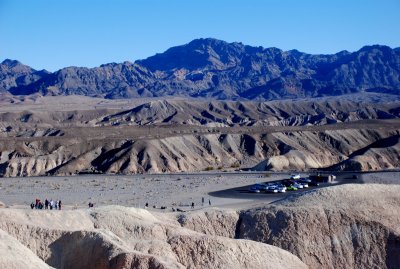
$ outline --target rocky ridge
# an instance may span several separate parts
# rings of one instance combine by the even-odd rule
[[[0,235],[2,239],[0,264],[8,268],[9,265],[21,266],[23,261],[16,260],[12,264],[7,257],[13,253],[13,249],[2,248],[3,244],[10,247],[18,244],[20,249],[31,255],[26,257],[25,263],[34,261],[42,266],[36,268],[47,268],[41,260],[56,268],[94,268],[98,269],[107,268],[212,268],[308,268],[298,258],[284,250],[261,243],[245,240],[238,240],[217,236],[211,236],[180,227],[179,223],[171,218],[161,215],[156,215],[144,210],[114,206],[110,206],[91,210],[61,211],[48,212],[0,209]]]
[[[151,213],[145,210],[115,206],[102,207],[90,210],[48,211],[0,209],[0,235],[2,239],[0,264],[5,265],[11,264],[8,256],[17,251],[27,257],[26,261],[14,260],[14,264],[24,264],[28,259],[39,268],[48,268],[42,261],[53,267],[60,268],[240,268],[380,268],[399,268],[400,258],[398,251],[400,244],[399,186],[378,184],[345,184],[319,189],[291,196],[283,200],[255,208],[239,211],[214,208],[184,213]]]
[[[15,95],[26,95],[37,93],[44,95],[69,95],[74,94],[115,99],[122,98],[180,96],[196,98],[210,98],[224,100],[267,100],[327,96],[336,96],[350,93],[373,92],[399,95],[400,54],[398,49],[378,45],[366,46],[355,52],[344,51],[330,55],[313,55],[300,52],[296,50],[285,51],[275,48],[252,47],[238,43],[229,43],[211,38],[194,40],[187,44],[171,48],[164,52],[134,63],[129,62],[105,64],[95,68],[67,67],[52,73],[34,70],[15,61],[5,60],[0,65],[0,90],[9,92]]]
[[[155,139],[138,140],[94,139],[88,144],[86,138],[66,138],[62,137],[50,140],[25,141],[21,140],[2,144],[0,172],[3,176],[69,175],[82,172],[115,174],[116,173],[127,174],[145,172],[160,172],[199,171],[207,168],[228,167],[249,166],[254,165],[256,170],[270,170],[274,171],[289,170],[308,170],[314,168],[334,168],[342,170],[374,170],[383,168],[394,168],[399,167],[400,151],[398,130],[373,130],[349,129],[345,130],[318,132],[306,131],[282,133],[258,134],[225,134],[185,135]]]
[[[320,189],[298,195],[294,195],[286,199],[262,207],[246,210],[238,213],[222,210],[199,212],[188,216],[182,225],[206,234],[228,236],[235,238],[244,238],[266,243],[282,248],[296,255],[310,268],[398,268],[400,264],[399,248],[400,244],[399,215],[400,198],[398,194],[400,190],[400,186],[396,185],[364,184],[348,184]]]

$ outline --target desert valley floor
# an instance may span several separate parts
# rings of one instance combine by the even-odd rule
[[[250,186],[254,184],[286,179],[290,177],[290,173],[242,172],[206,172],[202,173],[175,173],[131,175],[95,175],[47,177],[3,178],[0,183],[0,200],[10,208],[29,208],[30,203],[38,198],[44,201],[45,199],[62,200],[65,209],[87,208],[89,201],[97,206],[116,205],[144,208],[145,204],[149,204],[148,210],[171,212],[171,208],[179,208],[183,210],[191,210],[191,203],[195,202],[195,209],[209,207],[209,199],[212,207],[222,207],[236,209],[250,208],[262,204],[270,203],[296,194],[315,189],[315,187],[284,194],[248,193]],[[334,185],[343,184],[362,184],[366,183],[389,184],[400,184],[400,172],[392,171],[385,172],[360,173],[350,172],[333,173],[338,176],[336,182],[323,184],[319,188],[328,188]],[[166,211],[159,209],[163,206],[167,207]],[[357,179],[352,179],[353,175],[357,175]],[[204,207],[201,202],[203,197],[204,197]],[[304,177],[309,174],[303,173]]]

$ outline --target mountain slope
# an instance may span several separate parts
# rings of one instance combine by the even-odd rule
[[[364,47],[358,51],[352,53],[344,51],[331,55],[311,55],[294,50],[285,51],[275,48],[252,47],[237,43],[229,43],[219,40],[209,38],[194,40],[188,44],[171,48],[164,52],[134,63],[108,64],[93,68],[68,67],[51,74],[32,75],[32,70],[25,71],[29,76],[20,83],[9,82],[9,71],[0,70],[0,83],[4,84],[3,88],[16,95],[24,95],[38,92],[44,95],[68,95],[75,94],[111,98],[155,97],[166,96],[201,97],[221,99],[232,99],[267,100],[338,95],[361,92],[381,92],[398,95],[400,87],[400,53],[398,49],[377,45]],[[18,77],[18,70],[14,70],[14,77]]]
[[[0,92],[5,92],[12,88],[16,88],[28,85],[35,82],[40,79],[50,74],[50,73],[45,70],[37,71],[28,66],[24,65],[19,62],[14,60],[6,59],[0,65]]]

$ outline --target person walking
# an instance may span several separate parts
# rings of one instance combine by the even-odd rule
[[[211,200],[209,198],[209,206],[211,206]]]
[[[191,207],[192,208],[194,208],[194,202],[192,202]]]

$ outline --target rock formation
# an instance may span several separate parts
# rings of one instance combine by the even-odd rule
[[[67,67],[52,73],[34,70],[15,61],[5,60],[0,65],[0,91],[7,91],[16,95],[27,95],[35,93],[46,95],[69,95],[74,94],[110,98],[122,98],[175,96],[216,98],[221,100],[232,99],[264,100],[328,96],[334,96],[351,93],[366,92],[388,93],[398,95],[400,86],[399,75],[400,54],[398,49],[378,45],[366,46],[355,52],[344,51],[331,55],[311,55],[294,50],[285,51],[275,48],[252,47],[237,43],[229,43],[219,40],[209,38],[194,40],[188,44],[171,48],[164,52],[134,63],[129,62],[105,64],[95,68]]]
[[[295,195],[289,198],[263,207],[246,210],[237,214],[223,210],[199,212],[187,215],[182,225],[207,234],[228,236],[236,238],[243,238],[266,243],[285,249],[298,257],[311,268],[389,268],[394,269],[400,267],[400,189],[400,185],[358,184],[347,184],[320,189]]]
[[[0,209],[0,265],[17,268],[28,262],[38,268],[48,268],[42,261],[55,268],[241,268],[345,268],[399,268],[400,264],[400,212],[400,185],[360,184],[348,184],[329,187],[301,193],[271,204],[238,212],[231,210],[214,208],[186,213],[151,213],[145,210],[115,206],[110,206],[87,210],[55,211]],[[10,259],[13,253],[27,257],[26,259]]]
[[[227,268],[307,268],[297,257],[281,249],[261,243],[245,240],[237,240],[224,237],[208,235],[180,227],[179,223],[168,216],[152,214],[144,210],[114,206],[110,206],[91,210],[59,211],[22,210],[0,209],[0,234],[1,238],[0,251],[1,256],[0,261],[5,267],[23,265],[23,261],[14,260],[9,256],[15,253],[31,258],[25,262],[33,261],[32,265],[39,265],[35,268],[47,268],[41,259],[51,266],[57,268],[94,268],[98,269],[107,268]]]

